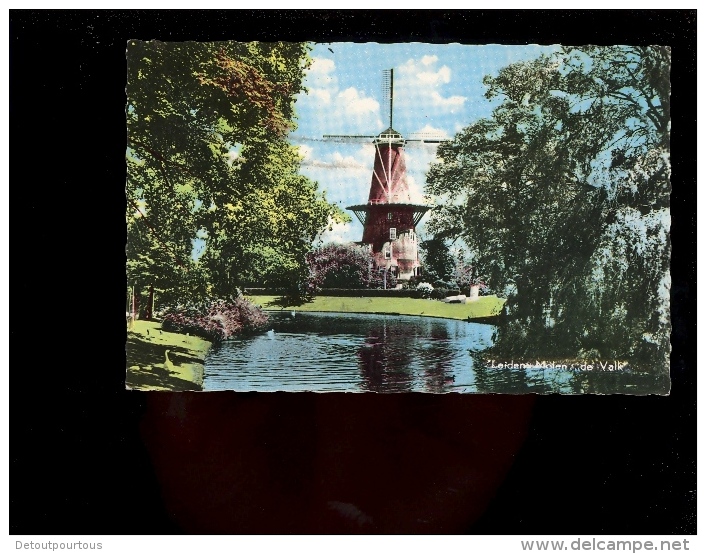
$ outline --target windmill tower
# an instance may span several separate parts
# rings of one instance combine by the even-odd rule
[[[416,227],[431,206],[413,203],[407,182],[405,158],[405,147],[408,142],[439,143],[442,139],[430,137],[422,137],[407,139],[393,128],[393,98],[394,94],[393,77],[393,68],[383,72],[383,96],[389,103],[389,127],[378,135],[324,135],[324,139],[351,139],[372,138],[375,149],[375,156],[368,199],[366,203],[346,207],[354,213],[364,227],[363,236],[359,244],[366,245],[373,253],[377,269],[382,272],[394,274],[399,281],[407,281],[412,277],[420,274],[421,266],[418,256],[418,241],[416,233]]]

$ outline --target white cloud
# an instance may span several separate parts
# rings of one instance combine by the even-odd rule
[[[374,157],[376,153],[376,149],[375,145],[370,142],[360,145],[357,155],[360,160],[360,158],[371,161],[370,162],[371,173],[372,171],[372,165],[374,162]]]
[[[344,112],[354,115],[379,112],[380,104],[372,98],[366,97],[356,89],[353,86],[337,94],[337,99],[340,100],[340,106],[343,108]]]
[[[311,73],[320,73],[324,74],[331,73],[335,68],[335,64],[333,60],[325,58],[313,58],[312,63],[308,71]]]
[[[425,126],[418,130],[412,134],[426,135],[430,135],[435,137],[444,138],[448,138],[448,133],[443,129],[434,127],[427,123]]]
[[[318,100],[325,104],[330,104],[331,100],[331,94],[328,89],[322,88],[309,88],[309,94]]]
[[[313,148],[309,146],[300,144],[298,147],[299,153],[304,161],[311,159],[312,159],[313,155]]]
[[[364,92],[352,86],[344,89],[340,88],[334,61],[324,58],[315,58],[314,62],[308,71],[304,85],[307,89],[307,106],[311,113],[308,117],[318,121],[314,127],[318,127],[317,134],[371,134],[379,132],[384,127],[380,117],[380,104],[375,98],[366,96]]]
[[[450,82],[451,75],[451,71],[448,66],[444,66],[436,72],[426,71],[422,71],[415,74],[417,80],[425,84],[434,85],[441,83],[445,84]]]
[[[332,243],[343,244],[357,241],[361,239],[349,223],[341,223],[333,222],[330,218],[329,224],[326,230],[322,232],[319,238],[324,243]]]
[[[353,170],[357,173],[362,171],[366,172],[370,169],[371,165],[354,156],[343,156],[340,152],[336,151],[323,159],[316,159],[310,156],[305,158],[302,162],[302,166],[330,169],[336,169]],[[302,147],[300,145],[300,152]]]
[[[423,194],[421,186],[417,183],[413,176],[407,173],[407,183],[410,195],[411,202],[425,204],[427,202]]]
[[[462,106],[467,98],[465,97],[456,95],[445,98],[441,96],[438,92],[434,91],[431,95],[432,101],[434,105],[438,106],[447,107],[451,107]]]
[[[357,159],[352,156],[342,156],[339,152],[335,152],[332,156],[331,167],[335,168],[339,168],[360,170],[367,171],[369,165]]]
[[[332,60],[324,58],[314,58],[311,67],[307,70],[306,79],[306,85],[310,90],[336,88],[337,86],[337,79],[334,72],[335,68],[335,64]]]
[[[409,59],[399,69],[400,78],[395,88],[396,98],[403,104],[419,106],[429,105],[453,112],[465,103],[466,97],[457,95],[446,97],[443,93],[443,86],[450,83],[452,78],[452,70],[446,65],[437,68],[439,60],[437,56],[427,56],[417,59]]]
[[[430,55],[426,55],[421,58],[421,63],[424,65],[430,65],[438,61],[438,57],[434,55],[428,56]]]

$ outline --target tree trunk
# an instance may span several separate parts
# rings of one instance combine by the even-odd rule
[[[153,315],[154,291],[154,286],[150,284],[148,301],[146,306],[145,315],[147,320],[151,320]]]

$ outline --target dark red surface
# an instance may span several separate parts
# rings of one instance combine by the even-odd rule
[[[415,210],[419,210],[419,206],[413,205],[406,178],[406,166],[403,143],[381,143],[376,145],[372,176],[367,204],[348,208],[367,212],[364,224],[362,242],[371,245],[377,267],[395,268],[400,277],[408,278],[415,273],[415,268],[419,266],[417,242],[413,233],[415,229]],[[390,240],[390,232],[393,227],[396,231],[396,240]],[[385,258],[385,250],[390,250],[390,258]]]
[[[394,202],[401,203],[410,203],[408,186],[406,180],[406,165],[404,155],[404,147],[399,145],[388,145],[380,144],[376,149],[374,168],[374,173],[371,179],[371,186],[368,201],[372,203]]]
[[[396,228],[398,235],[404,230],[410,229],[414,229],[413,220],[414,213],[412,207],[398,206],[387,204],[370,206],[362,240],[363,242],[373,244],[373,252],[379,252],[384,243],[389,241],[390,232],[390,228]],[[387,219],[388,213],[392,213],[392,219]]]
[[[534,396],[492,396],[397,394],[314,394],[159,393],[150,395],[140,431],[152,461],[168,514],[182,531],[192,533],[377,533],[463,532],[483,514],[501,484],[527,434]]]

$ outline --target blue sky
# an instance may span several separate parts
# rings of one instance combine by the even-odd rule
[[[290,137],[303,156],[302,173],[317,181],[329,200],[343,207],[366,202],[368,196],[375,150],[369,139],[346,143],[322,141],[323,134],[377,134],[387,128],[381,88],[383,70],[394,68],[394,128],[405,136],[425,131],[449,137],[479,118],[489,116],[498,100],[491,102],[484,98],[485,87],[482,82],[484,75],[496,75],[501,68],[516,61],[533,59],[556,48],[549,46],[522,46],[403,43],[395,44],[361,43],[329,43],[315,45],[311,55],[314,60],[304,82],[309,92],[297,96],[298,128]],[[408,145],[406,152],[409,185],[414,198],[422,203],[426,170],[435,158],[436,145]],[[353,217],[352,223],[337,225],[323,236],[324,241],[344,242],[361,240],[363,226]],[[424,233],[423,224],[417,229]]]

